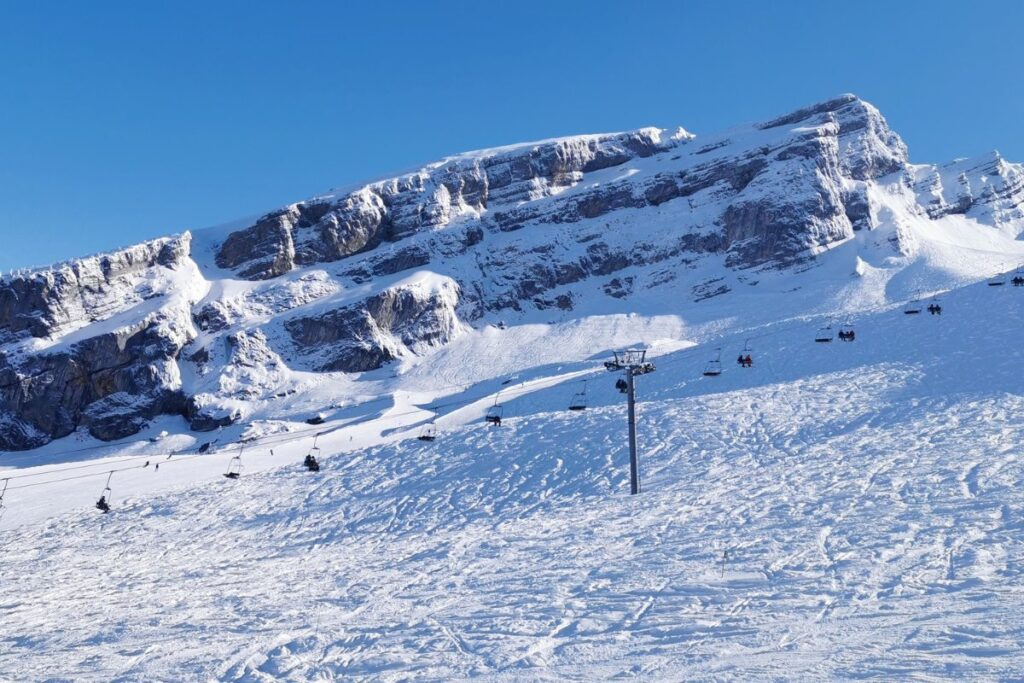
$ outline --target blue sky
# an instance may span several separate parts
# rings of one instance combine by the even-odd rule
[[[578,2],[213,2],[60,2],[11,0],[0,4],[0,269],[41,264],[254,214],[343,183],[377,176],[459,151],[566,134],[681,125],[698,134],[768,117],[844,92],[854,92],[876,104],[907,142],[915,162],[942,161],[998,148],[1009,160],[1024,160],[1024,90],[1016,84],[1024,56],[1020,48],[1024,3],[1008,2]]]

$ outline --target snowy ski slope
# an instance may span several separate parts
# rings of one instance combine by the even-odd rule
[[[178,436],[75,462],[89,478],[15,490],[16,482],[56,479],[57,474],[11,481],[0,544],[0,677],[12,680],[591,680],[621,677],[649,680],[882,678],[1012,680],[1024,677],[1020,443],[1024,434],[1020,336],[1024,312],[1024,289],[979,282],[942,295],[943,315],[904,315],[897,302],[867,305],[849,316],[858,341],[815,345],[812,338],[825,317],[757,313],[765,299],[750,299],[732,324],[687,327],[669,316],[598,320],[517,331],[518,347],[496,330],[469,336],[422,367],[409,367],[398,380],[407,389],[327,426],[321,474],[305,473],[299,463],[312,444],[308,434],[253,444],[237,483],[219,477],[235,450],[144,468],[114,475],[114,512],[104,516],[89,508],[115,458],[151,459]],[[629,331],[654,344],[658,371],[639,380],[643,495],[628,497],[623,400],[600,365],[604,348],[629,343]],[[415,408],[437,400],[441,438],[428,444],[414,438],[433,412]],[[501,428],[486,428],[479,420],[499,389],[507,420]],[[861,277],[860,300],[884,299],[893,282]],[[721,346],[726,371],[718,378],[701,377],[701,369]],[[564,409],[585,378],[590,407],[581,414]],[[755,367],[741,370],[733,360],[749,338]],[[833,278],[832,261],[803,276],[805,283]],[[497,349],[507,351],[488,375],[485,365]],[[481,357],[477,368],[456,361]],[[794,312],[807,305],[794,293]]]

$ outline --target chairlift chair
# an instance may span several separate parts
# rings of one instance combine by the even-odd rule
[[[581,411],[585,410],[587,406],[586,397],[586,382],[584,381],[582,389],[574,394],[568,408],[571,411]]]
[[[819,328],[815,335],[814,341],[817,343],[829,343],[833,341],[834,335],[831,325],[826,325],[825,327]]]
[[[718,376],[722,373],[721,362],[721,349],[716,349],[717,353],[716,357],[707,363],[702,374],[708,377]]]
[[[307,470],[313,472],[318,472],[320,468],[317,455],[318,457],[322,450],[317,446],[317,442],[320,435],[319,433],[314,436],[314,442],[309,452],[306,456],[303,463]]]
[[[624,379],[618,378],[615,384],[616,389],[621,393],[628,393],[628,382]]]
[[[737,359],[737,363],[743,368],[751,368],[753,364],[753,359],[751,353],[750,341],[748,338],[745,342],[744,347]]]
[[[847,322],[840,327],[838,334],[839,340],[846,342],[854,342],[856,337],[853,323]]]
[[[907,315],[913,315],[920,314],[923,309],[922,304],[920,300],[920,296],[918,296],[908,302],[905,307],[903,312]]]
[[[437,439],[437,432],[435,423],[430,423],[422,428],[418,437],[418,440],[426,442],[431,442]]]
[[[711,377],[720,375],[722,371],[721,368],[721,364],[719,360],[712,360],[707,363],[704,369],[703,374],[705,376]]]
[[[496,404],[489,408],[485,416],[485,422],[498,426],[501,425],[503,413],[503,406]]]
[[[227,470],[223,475],[225,478],[232,479],[239,479],[242,471],[241,454],[238,454],[230,460]]]
[[[1005,285],[1006,279],[1004,274],[999,274],[992,277],[987,283],[989,287],[1001,286]]]
[[[96,502],[95,507],[103,513],[105,514],[110,511],[110,502],[112,498],[112,490],[110,486],[110,482],[113,474],[112,470],[108,475],[107,481],[99,499]]]

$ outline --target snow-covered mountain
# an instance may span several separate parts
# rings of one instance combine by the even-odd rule
[[[895,301],[919,288],[940,289],[1010,267],[1022,258],[1024,174],[995,153],[935,167],[910,164],[905,146],[873,106],[849,94],[772,120],[704,138],[679,129],[571,137],[456,155],[413,172],[299,202],[231,230],[207,230],[146,243],[120,251],[8,276],[0,284],[0,450],[29,449],[84,429],[98,439],[120,439],[137,433],[160,415],[183,415],[193,431],[272,419],[282,430],[310,415],[281,400],[347,372],[344,383],[397,360],[423,358],[463,335],[480,335],[491,324],[554,323],[639,309],[680,316],[685,322],[726,320],[738,292],[766,294],[788,274],[824,267],[826,252],[845,277],[817,287],[815,310],[855,306],[858,277],[882,277],[902,284],[884,293]],[[938,256],[929,244],[960,245]],[[971,256],[980,246],[998,257]]]
[[[1020,373],[1024,288],[1011,284],[1024,253],[1020,167],[993,154],[936,166],[910,164],[905,146],[870,104],[847,96],[705,139],[680,130],[577,137],[459,155],[396,178],[323,195],[260,218],[4,278],[0,291],[0,651],[0,680],[605,680],[830,680],[840,678],[1013,680],[1024,679],[1022,563],[1024,376]],[[602,361],[625,346],[645,346],[657,370],[638,379],[642,496],[629,497],[624,401]],[[496,404],[505,410],[500,429],[482,421]],[[309,452],[321,455],[319,474],[300,467]],[[106,516],[92,507],[101,494],[114,505]],[[855,329],[856,342],[839,342],[837,329]],[[221,476],[241,463],[241,479]],[[586,410],[566,410],[580,396]]]

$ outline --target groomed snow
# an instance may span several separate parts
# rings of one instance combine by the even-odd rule
[[[312,444],[310,434],[252,447],[239,482],[220,478],[231,452],[114,476],[114,511],[105,517],[88,508],[104,478],[8,492],[11,517],[33,507],[46,514],[2,532],[0,674],[14,680],[462,680],[594,680],[625,676],[651,680],[883,678],[1012,680],[1024,677],[1021,498],[1023,411],[1020,338],[1024,290],[981,283],[944,295],[942,316],[906,316],[897,308],[855,315],[856,343],[814,344],[815,320],[782,322],[753,337],[754,369],[742,371],[731,362],[750,334],[743,329],[658,356],[658,372],[640,379],[644,493],[628,497],[623,402],[598,360],[525,372],[508,383],[474,385],[481,401],[437,411],[441,438],[430,444],[415,439],[431,412],[414,412],[433,395],[398,395],[367,418],[321,437],[323,472],[304,473],[299,463]],[[499,388],[507,416],[502,428],[485,428],[479,419]],[[726,373],[715,379],[699,375],[713,345],[725,348]],[[582,415],[564,408],[585,377],[590,406]]]

